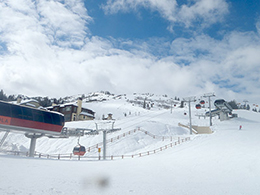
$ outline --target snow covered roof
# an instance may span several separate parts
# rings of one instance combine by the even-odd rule
[[[47,108],[60,107],[73,106],[78,107],[77,103],[75,102],[69,102],[71,103],[59,104],[50,106]],[[84,108],[83,106],[82,108]]]
[[[22,100],[21,103],[17,103],[20,105],[23,105],[36,108],[40,107],[40,105],[38,101],[33,99],[28,99],[30,100]]]
[[[92,114],[85,112],[81,112],[80,115],[86,115],[84,116],[94,117],[93,114]]]

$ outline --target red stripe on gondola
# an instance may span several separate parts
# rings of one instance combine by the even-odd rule
[[[62,126],[51,124],[40,122],[33,121],[20,119],[14,118],[12,118],[11,123],[10,125],[22,127],[36,129],[49,131],[56,132],[61,132],[62,128]]]
[[[49,131],[56,132],[61,132],[61,131],[63,127],[59,125],[50,124],[46,123],[33,121],[29,120],[25,120],[21,119],[8,117],[4,116],[0,116],[0,124],[7,125],[9,125],[14,126],[27,128],[34,129]]]
[[[1,116],[0,117],[0,124],[6,125],[10,125],[11,121],[11,117]]]

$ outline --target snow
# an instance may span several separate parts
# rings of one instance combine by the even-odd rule
[[[104,114],[113,113],[116,128],[121,128],[121,130],[106,135],[108,139],[118,136],[138,128],[157,136],[157,140],[141,131],[137,131],[111,143],[107,143],[107,155],[129,155],[153,150],[171,143],[170,139],[158,139],[164,136],[173,137],[173,143],[180,137],[190,137],[190,140],[148,156],[109,160],[83,159],[79,161],[75,158],[71,159],[59,159],[33,158],[9,155],[0,152],[1,177],[0,182],[0,194],[105,194],[148,194],[211,195],[217,195],[221,194],[236,195],[248,194],[253,195],[259,194],[260,188],[258,182],[260,178],[260,151],[259,132],[260,113],[243,110],[235,110],[239,117],[220,122],[217,118],[213,118],[213,134],[197,135],[190,135],[189,130],[178,126],[178,123],[189,124],[188,115],[183,115],[188,109],[175,107],[172,113],[168,110],[156,108],[147,111],[141,107],[131,104],[122,99],[115,100],[111,99],[110,101],[86,103],[90,109],[94,110],[100,118]],[[37,140],[36,151],[47,154],[67,154],[72,152],[73,147],[77,145],[78,137],[72,137],[65,139],[51,139],[43,137]],[[24,151],[28,150],[30,142],[24,135],[11,133],[6,140],[2,148]],[[102,132],[98,135],[88,135],[80,138],[80,143],[87,147],[102,142]],[[65,123],[67,127],[96,128],[96,124],[105,125],[98,119],[94,121],[72,122]],[[199,118],[194,115],[206,110],[196,110],[192,107],[192,124],[197,125],[209,125],[209,119]],[[85,156],[99,155],[96,149]],[[243,129],[238,130],[241,124]],[[107,128],[112,124],[107,123]],[[0,135],[2,138],[3,131]]]

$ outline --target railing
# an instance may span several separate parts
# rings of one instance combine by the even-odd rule
[[[120,135],[116,136],[112,138],[107,139],[106,142],[107,143],[111,143],[122,138],[128,136],[126,135],[130,135],[137,132],[137,129],[133,129],[135,130],[131,130],[127,132]],[[89,152],[93,151],[97,149],[98,149],[98,148],[103,146],[103,142],[99,142],[101,143],[98,143],[89,147],[86,148],[86,151]]]
[[[120,159],[131,158],[142,157],[158,153],[169,148],[171,148],[180,144],[187,141],[190,141],[190,137],[186,137],[184,138],[178,137],[176,141],[172,142],[172,141],[176,137],[168,136],[158,136],[154,135],[147,131],[146,131],[139,128],[127,132],[112,138],[108,139],[107,138],[107,143],[110,143],[119,139],[128,136],[126,135],[130,135],[139,131],[144,133],[149,136],[150,136],[155,139],[160,139],[163,141],[167,139],[169,139],[172,143],[167,144],[155,149],[143,152],[133,154],[121,155],[116,155],[106,156],[106,160],[111,160]],[[34,157],[51,159],[55,159],[62,160],[60,159],[71,160],[93,160],[98,161],[96,160],[101,160],[101,158],[100,154],[95,156],[90,156],[84,155],[86,156],[81,156],[73,155],[72,153],[64,154],[47,154],[36,152],[35,151]],[[0,152],[3,152],[9,154],[23,156],[29,156],[29,152],[12,151],[4,150],[0,150]],[[87,148],[86,151],[89,152],[93,150],[98,148],[103,145],[103,141],[99,143],[94,145]]]
[[[106,143],[111,143],[120,139],[127,136],[137,132],[139,131],[144,133],[149,136],[155,139],[161,139],[163,141],[169,139],[171,141],[172,141],[177,137],[175,136],[159,136],[152,134],[149,132],[145,130],[138,128],[137,129],[131,130],[127,132],[122,134],[106,140]],[[94,150],[98,149],[98,148],[103,146],[103,142],[99,142],[101,143],[98,143],[94,145],[87,148],[86,149],[87,152],[90,152]],[[176,138],[179,139],[181,138]]]

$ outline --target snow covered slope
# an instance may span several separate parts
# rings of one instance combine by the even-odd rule
[[[224,194],[233,195],[246,194],[255,195],[259,194],[260,188],[258,184],[260,177],[260,146],[259,137],[260,113],[242,110],[235,110],[239,117],[226,121],[220,122],[217,118],[213,119],[213,127],[214,133],[209,135],[192,135],[191,140],[158,153],[144,157],[109,160],[105,161],[50,160],[44,159],[9,156],[1,153],[0,160],[1,173],[0,186],[0,194],[114,194],[173,194],[212,195]],[[189,131],[178,126],[178,123],[188,124],[187,108],[174,107],[171,114],[170,109],[163,109],[157,106],[147,110],[121,99],[94,103],[90,105],[100,116],[111,112],[116,120],[115,126],[120,127],[121,131],[108,134],[108,139],[130,131],[139,127],[144,130],[158,136],[189,137]],[[133,154],[157,148],[171,142],[168,140],[154,139],[142,132],[138,131],[115,142],[108,144],[108,155],[114,155]],[[77,137],[65,139],[55,139],[41,138],[37,140],[36,150],[43,153],[54,154],[70,153],[77,142]],[[22,135],[11,134],[7,139],[3,147],[27,151],[29,146],[29,140]],[[80,137],[80,143],[87,147],[102,142],[102,134]],[[99,119],[94,121],[74,122],[65,123],[69,127],[95,128],[95,123],[100,123]],[[209,119],[199,118],[195,115],[206,110],[196,110],[192,107],[192,123],[198,125],[209,125]],[[96,150],[90,154],[96,156]],[[241,124],[243,129],[238,130]]]

